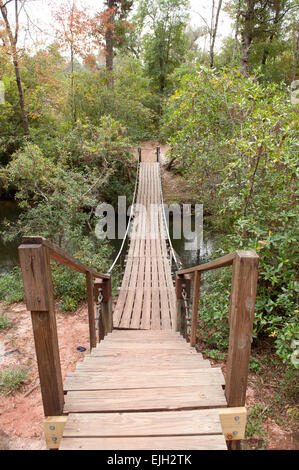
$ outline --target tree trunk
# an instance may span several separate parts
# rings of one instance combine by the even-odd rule
[[[299,50],[299,29],[297,32],[297,37],[295,50],[294,57],[293,66],[292,81],[296,80],[296,71],[298,62]]]
[[[218,3],[217,11],[216,16],[215,23],[212,28],[211,35],[212,33],[210,52],[210,67],[212,68],[214,64],[214,50],[216,37],[217,33],[219,17],[220,12],[222,4],[222,0],[219,0]]]
[[[18,60],[14,59],[13,61],[15,73],[19,96],[21,112],[22,121],[25,134],[29,136],[29,129],[28,118],[25,105],[25,98],[21,79]]]
[[[115,16],[115,0],[108,0],[108,8],[110,12],[108,23],[106,30],[105,36],[106,50],[106,68],[108,75],[108,87],[113,90],[114,86],[113,71],[114,53],[114,33],[113,29]]]
[[[5,25],[6,32],[9,39],[11,54],[12,55],[15,74],[19,97],[19,101],[21,110],[21,117],[25,135],[29,135],[29,129],[28,118],[25,105],[25,97],[20,74],[18,55],[17,48],[18,29],[19,25],[18,23],[17,0],[15,0],[16,24],[15,36],[13,34],[8,18],[6,6],[4,6],[2,1],[0,1],[0,8]]]
[[[242,31],[241,50],[241,58],[240,58],[242,73],[247,77],[249,73],[249,64],[250,48],[253,36],[254,28],[254,10],[255,0],[247,0],[246,9],[242,14],[244,18],[244,23]]]
[[[238,49],[238,39],[239,29],[241,10],[241,0],[238,0],[238,4],[236,18],[235,30],[234,47],[232,60],[234,61],[237,55]]]

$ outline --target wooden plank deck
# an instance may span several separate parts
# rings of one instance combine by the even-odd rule
[[[167,252],[161,208],[161,183],[158,163],[152,163],[150,154],[147,162],[141,162],[137,203],[146,207],[146,213],[137,207],[133,224],[133,237],[130,244],[125,272],[114,313],[114,330],[78,364],[75,371],[67,375],[64,386],[65,396],[64,412],[68,417],[60,446],[62,450],[82,449],[111,450],[175,450],[202,449],[227,450],[219,418],[219,409],[227,406],[223,388],[224,378],[220,368],[214,368],[175,331],[176,303],[175,294]],[[155,205],[155,212],[150,212],[151,204]]]
[[[226,449],[226,445],[219,421],[219,409],[227,406],[223,388],[224,378],[220,368],[212,368],[208,360],[204,360],[177,332],[167,330],[153,331],[114,330],[77,366],[75,372],[68,374],[64,386],[66,393],[64,411],[68,416],[60,449],[116,449]]]
[[[117,302],[113,315],[114,328],[130,329],[159,330],[174,329],[176,312],[175,301],[175,293],[172,279],[165,238],[165,233],[161,203],[161,187],[159,163],[141,162],[135,215],[132,227],[132,232],[126,267]]]

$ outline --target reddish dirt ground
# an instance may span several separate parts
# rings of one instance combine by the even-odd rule
[[[13,327],[0,333],[0,365],[1,369],[11,366],[21,366],[30,368],[28,383],[24,384],[19,391],[8,396],[0,395],[0,449],[46,449],[43,433],[43,410],[39,385],[38,374],[32,330],[30,314],[23,303],[10,305],[5,311],[6,316],[13,322]],[[83,360],[84,353],[77,351],[77,346],[84,346],[88,353],[89,339],[87,309],[84,304],[75,314],[64,314],[57,310],[57,324],[63,380],[67,372],[73,371],[77,362]],[[12,351],[16,351],[8,355],[2,356]]]

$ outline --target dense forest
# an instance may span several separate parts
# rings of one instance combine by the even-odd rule
[[[169,171],[186,184],[186,201],[203,204],[212,231],[223,234],[221,248],[213,253],[213,257],[239,249],[254,249],[260,256],[258,290],[254,328],[254,344],[268,338],[291,383],[297,366],[295,347],[299,339],[298,318],[297,246],[298,214],[296,210],[296,198],[298,150],[298,102],[295,95],[299,77],[299,21],[297,0],[212,0],[210,10],[192,9],[187,0],[106,0],[98,10],[85,8],[84,2],[72,1],[50,2],[53,25],[50,38],[37,44],[32,38],[34,33],[43,33],[31,17],[30,0],[0,0],[0,82],[4,91],[0,105],[0,199],[16,201],[20,210],[18,221],[3,220],[0,235],[6,241],[34,234],[46,237],[102,273],[110,266],[112,246],[95,237],[96,216],[95,209],[100,202],[116,203],[118,195],[126,195],[130,203],[135,184],[136,166],[133,151],[142,141],[155,140],[169,145]],[[230,273],[224,271],[207,276],[209,286],[200,304],[200,338],[216,359],[227,349],[228,333],[227,321]],[[64,312],[74,311],[85,296],[84,280],[61,266],[53,265],[53,280],[56,295]],[[0,296],[5,303],[21,302],[23,295],[20,267],[16,266],[13,271],[0,274]],[[221,18],[224,13],[231,23],[231,34],[221,40]],[[259,372],[262,360],[252,359],[252,370]],[[190,22],[192,16],[198,16],[198,27]]]

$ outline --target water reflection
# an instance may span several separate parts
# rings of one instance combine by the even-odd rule
[[[170,218],[169,227],[169,231],[174,249],[177,253],[184,267],[189,267],[197,265],[207,261],[211,256],[212,253],[215,249],[215,241],[211,234],[207,231],[203,230],[203,236],[200,234],[195,234],[192,239],[185,239],[182,227],[182,223],[180,221],[180,226],[174,226],[175,220]],[[181,239],[173,239],[173,233],[180,230],[181,226]],[[195,228],[195,217],[191,215],[191,225],[193,232]]]
[[[11,242],[4,242],[2,233],[1,233],[0,238],[0,272],[10,271],[13,267],[19,264],[18,253],[17,249],[20,243],[20,240],[15,240]],[[4,220],[12,221],[10,222],[16,221],[20,213],[17,203],[13,201],[0,201],[0,231],[3,232],[4,228],[3,224]]]

